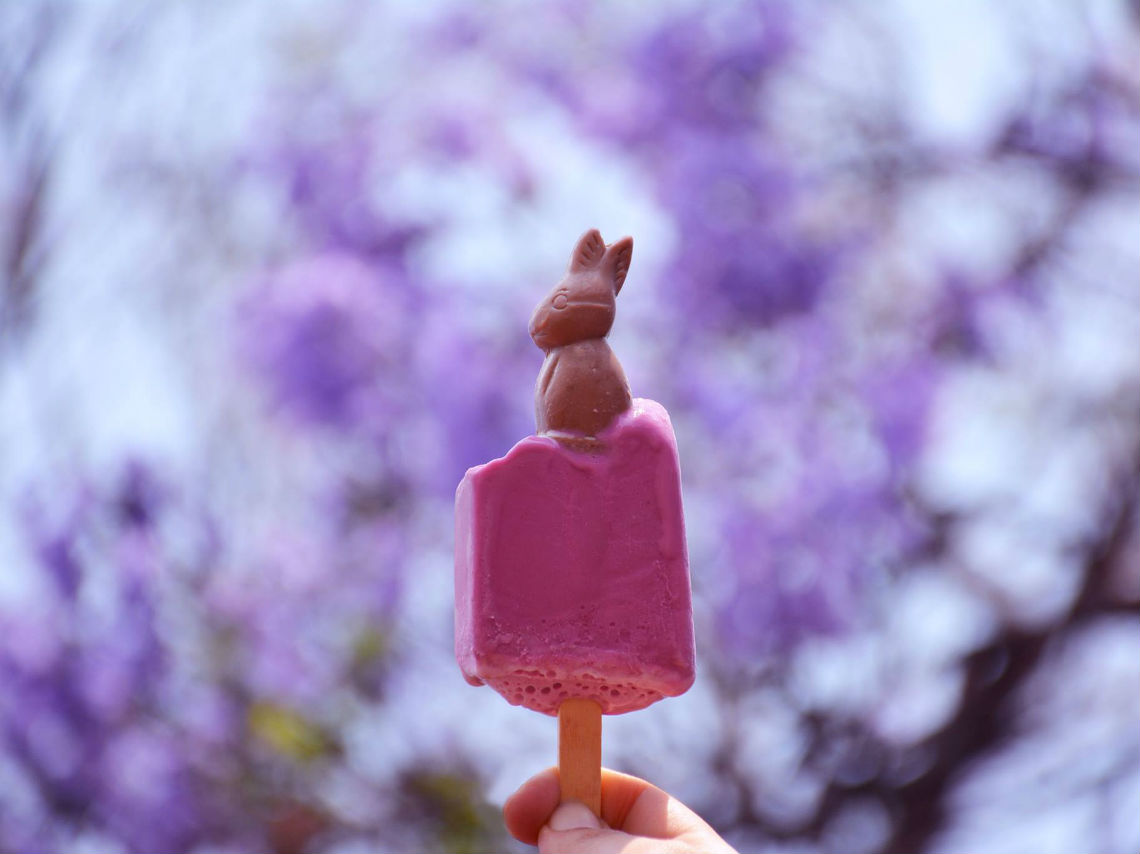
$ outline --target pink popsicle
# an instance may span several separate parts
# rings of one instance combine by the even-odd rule
[[[505,457],[470,469],[458,487],[456,500],[455,625],[456,656],[469,683],[490,685],[512,703],[554,716],[566,698],[593,699],[607,715],[628,712],[686,691],[694,680],[694,647],[690,586],[676,443],[667,412],[655,401],[634,398],[633,405],[598,435],[599,445],[592,450],[575,449],[544,435],[520,440]]]

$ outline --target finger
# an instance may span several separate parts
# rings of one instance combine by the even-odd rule
[[[661,789],[639,778],[603,768],[602,787],[602,817],[609,826],[633,835],[664,839],[671,839],[695,832],[711,831],[710,827],[693,811]]]
[[[673,852],[707,852],[713,854],[715,846],[703,839],[685,840],[681,839],[669,840],[632,835],[606,827],[583,803],[572,802],[559,805],[539,834],[538,843],[540,854],[669,854]]]
[[[696,814],[661,790],[641,779],[609,770],[602,769],[602,818],[608,826],[633,834],[662,838],[668,838],[695,830],[711,830]],[[534,776],[509,798],[504,806],[504,818],[509,832],[522,842],[533,845],[537,843],[539,833],[559,804],[560,794],[557,768],[550,768]]]
[[[538,846],[540,854],[665,854],[668,850],[664,841],[632,836],[623,832],[607,829],[592,829],[586,828],[561,831],[554,831],[545,826],[539,835]]]
[[[547,822],[560,800],[560,788],[557,768],[548,768],[528,780],[512,795],[508,798],[503,808],[504,819],[508,830],[519,841],[531,845],[537,845],[539,831]]]
[[[538,843],[540,854],[560,854],[572,852],[576,854],[603,854],[622,851],[634,838],[618,831],[610,830],[586,805],[576,802],[562,803],[554,812],[539,834]]]

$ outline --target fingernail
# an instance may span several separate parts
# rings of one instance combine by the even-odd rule
[[[552,830],[560,831],[584,828],[598,829],[602,827],[600,820],[591,810],[582,803],[571,801],[562,804],[555,810],[548,821],[548,825]]]

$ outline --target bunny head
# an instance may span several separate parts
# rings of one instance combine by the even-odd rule
[[[633,242],[631,237],[625,237],[607,247],[597,229],[591,229],[580,238],[572,254],[567,272],[563,279],[535,309],[529,325],[530,334],[537,346],[546,351],[580,341],[603,338],[610,332],[615,316],[615,298],[624,283],[630,264]]]

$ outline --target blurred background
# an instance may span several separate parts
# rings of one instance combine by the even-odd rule
[[[698,639],[698,681],[687,695],[606,722],[604,762],[666,787],[745,852],[1125,852],[1140,849],[1140,230],[1140,4],[1133,2],[550,2],[118,2],[7,2],[0,7],[0,844],[3,852],[326,852],[526,850],[505,836],[498,810],[508,793],[555,758],[555,722],[465,684],[452,657],[452,498],[465,468],[501,455],[533,429],[532,388],[542,357],[525,332],[530,310],[560,276],[576,237],[589,226],[637,241],[612,340],[636,393],[670,409],[680,444]]]

